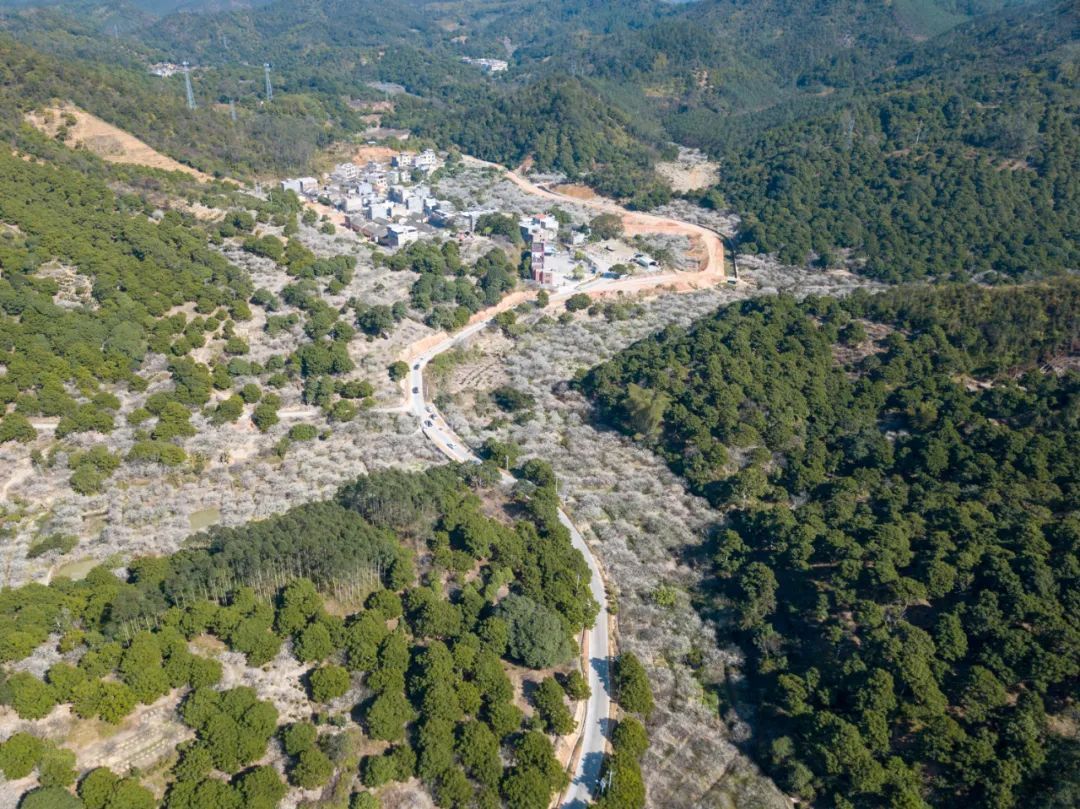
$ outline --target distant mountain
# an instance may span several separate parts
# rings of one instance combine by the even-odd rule
[[[604,100],[590,84],[564,74],[539,79],[507,92],[463,96],[456,108],[448,111],[426,106],[401,111],[393,122],[412,127],[421,134],[443,142],[453,142],[466,151],[482,158],[513,165],[530,158],[537,171],[562,171],[572,178],[588,178],[598,189],[613,196],[628,198],[644,205],[646,196],[654,192],[656,180],[650,169],[658,154],[633,119],[617,106]]]
[[[126,2],[110,4],[122,6],[127,5],[157,16],[162,16],[178,12],[216,12],[261,6],[266,4],[272,0],[126,0]],[[0,8],[57,7],[73,10],[103,5],[100,0],[48,0],[0,0]]]
[[[280,0],[258,7],[210,11],[212,3],[159,17],[146,11],[190,4],[103,5],[86,0],[0,16],[0,25],[24,42],[62,58],[93,61],[106,75],[119,64],[136,72],[151,61],[191,59],[199,96],[223,104],[233,98],[249,115],[253,140],[184,138],[192,125],[175,86],[162,105],[139,93],[98,100],[103,118],[127,109],[115,123],[141,126],[130,96],[153,110],[168,106],[172,126],[140,133],[165,150],[212,167],[225,158],[254,168],[282,164],[268,147],[268,131],[290,144],[288,164],[363,126],[348,102],[373,95],[370,82],[393,82],[409,91],[382,120],[493,160],[514,164],[530,156],[538,168],[563,172],[643,208],[664,202],[670,194],[651,169],[671,141],[700,147],[723,162],[721,182],[704,202],[732,207],[743,216],[742,248],[776,253],[789,262],[840,263],[880,278],[1022,275],[1076,268],[1075,126],[1077,13],[1070,2],[1018,0],[702,0],[693,3],[491,0]],[[497,56],[510,62],[508,71],[494,78],[462,65],[461,56]],[[272,61],[278,104],[261,105],[261,64]],[[199,110],[206,131],[227,131],[222,110]]]
[[[1080,226],[1080,202],[1075,173],[1080,161],[1080,138],[1075,123],[1080,107],[1075,85],[1080,19],[1073,4],[1056,0],[981,18],[895,56],[865,79],[854,79],[834,61],[803,74],[819,90],[777,106],[762,116],[747,115],[734,122],[723,110],[684,107],[667,121],[677,139],[702,146],[721,159],[722,170],[717,192],[746,217],[740,236],[744,249],[774,252],[796,264],[815,256],[823,266],[843,259],[856,269],[884,279],[1022,276],[1075,269],[1080,263],[1074,236]]]

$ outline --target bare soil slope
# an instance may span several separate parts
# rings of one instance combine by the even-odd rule
[[[80,144],[89,151],[110,162],[140,165],[161,170],[184,172],[206,182],[212,179],[209,175],[181,163],[155,150],[147,144],[134,136],[73,105],[63,104],[58,106],[27,114],[27,122],[51,137],[55,137],[67,119],[74,119],[75,124],[67,126],[66,144],[75,148]]]

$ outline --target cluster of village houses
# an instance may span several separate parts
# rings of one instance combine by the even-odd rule
[[[458,210],[450,201],[435,197],[426,180],[444,164],[443,158],[430,149],[419,153],[402,152],[395,155],[389,164],[371,161],[362,166],[352,163],[339,164],[323,181],[313,177],[290,178],[281,182],[281,188],[312,200],[319,200],[343,211],[347,227],[374,242],[387,247],[399,248],[444,231],[456,233],[461,239],[474,232],[482,216],[495,213],[493,209]],[[588,235],[580,230],[560,233],[560,224],[550,213],[522,216],[517,223],[530,255],[533,280],[542,285],[556,287],[572,283],[599,271],[596,261],[576,249],[584,246]]]
[[[434,151],[428,150],[418,154],[403,152],[394,157],[390,166],[372,161],[363,166],[351,162],[337,165],[324,183],[313,177],[290,178],[281,182],[281,187],[308,198],[323,200],[344,212],[347,226],[377,243],[392,247],[401,247],[416,241],[426,234],[433,234],[436,228],[455,225],[459,215],[450,201],[436,199],[423,181],[444,163]]]

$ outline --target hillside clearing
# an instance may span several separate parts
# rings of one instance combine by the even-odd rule
[[[212,180],[210,176],[160,153],[135,136],[71,104],[63,104],[30,113],[26,117],[27,122],[49,137],[56,137],[60,130],[65,127],[65,120],[74,120],[74,124],[66,124],[67,133],[64,142],[75,149],[80,145],[108,162],[138,165],[166,171],[183,172],[205,182]]]

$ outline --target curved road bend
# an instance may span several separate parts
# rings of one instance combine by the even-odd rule
[[[676,277],[683,281],[693,277],[699,282],[722,282],[725,277],[725,254],[722,234],[708,227],[672,218],[644,212],[631,211],[612,200],[601,197],[580,198],[567,195],[535,183],[516,171],[500,165],[466,155],[462,159],[465,164],[483,168],[496,169],[521,190],[529,194],[554,202],[561,202],[619,216],[623,221],[627,234],[654,233],[686,236],[692,240],[699,239],[706,254],[697,273],[689,272],[668,273],[663,276],[665,280]],[[627,289],[633,289],[632,283]]]
[[[589,669],[587,674],[591,695],[586,705],[578,762],[571,783],[560,806],[564,809],[582,809],[589,804],[598,781],[610,726],[611,698],[610,669],[609,616],[606,591],[595,559],[583,537],[561,508],[558,517],[571,533],[573,546],[582,553],[588,564],[590,572],[590,590],[600,608],[593,627],[588,631]],[[408,409],[419,419],[423,433],[446,457],[459,462],[480,461],[453,431],[434,405],[425,400],[423,374],[426,364],[435,357],[488,326],[491,318],[470,325],[411,359],[410,363]],[[513,478],[504,472],[504,482],[512,482]]]

